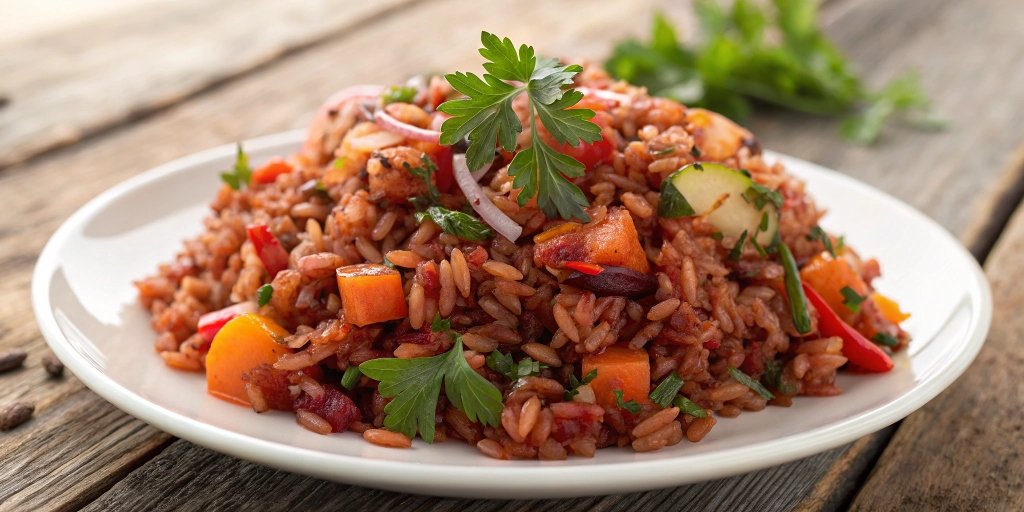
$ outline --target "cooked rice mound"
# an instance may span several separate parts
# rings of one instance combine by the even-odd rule
[[[618,246],[585,247],[552,241],[566,221],[548,218],[530,203],[520,208],[507,169],[512,155],[500,154],[480,183],[495,205],[524,229],[515,242],[496,235],[482,242],[467,242],[443,231],[432,220],[418,222],[408,198],[426,193],[426,184],[406,169],[449,148],[403,137],[370,121],[360,101],[329,101],[315,117],[301,151],[287,158],[291,171],[237,191],[224,184],[216,193],[203,232],[154,275],[136,283],[142,304],[151,312],[157,352],[175,369],[203,372],[210,343],[196,331],[201,315],[256,299],[260,286],[272,283],[273,295],[259,310],[290,333],[280,341],[294,351],[275,365],[262,365],[245,373],[246,390],[255,411],[282,410],[295,412],[298,423],[319,434],[352,430],[380,445],[406,446],[407,437],[383,429],[385,399],[376,390],[377,383],[364,376],[351,391],[337,385],[345,368],[381,357],[415,358],[442,354],[454,344],[449,334],[432,332],[430,320],[439,315],[461,334],[469,364],[502,391],[504,409],[497,427],[472,422],[441,395],[437,409],[436,440],[462,440],[495,458],[563,459],[570,455],[592,456],[597,449],[616,445],[644,452],[705,437],[718,420],[773,405],[790,406],[794,397],[839,395],[836,372],[847,363],[840,339],[800,335],[793,324],[783,282],[784,267],[747,244],[737,261],[729,257],[738,239],[722,235],[701,216],[666,219],[656,215],[662,179],[697,159],[746,170],[755,181],[782,194],[778,233],[801,265],[826,251],[821,239],[808,236],[824,213],[805,192],[805,184],[762,156],[760,145],[749,132],[720,115],[657,97],[589,68],[578,77],[577,86],[617,93],[623,101],[587,96],[583,104],[596,110],[614,153],[575,181],[588,197],[591,222],[575,230],[636,231],[636,251],[607,256],[622,258],[617,264],[656,277],[654,292],[636,298],[598,293],[564,284],[568,271],[557,264],[589,251],[619,251]],[[708,413],[701,418],[639,399],[639,413],[601,401],[587,384],[566,400],[571,375],[581,380],[583,358],[614,348],[646,352],[652,389],[673,371],[684,381],[680,392]],[[360,326],[348,324],[334,273],[340,266],[387,261],[399,270],[408,313],[405,318]],[[453,93],[442,79],[434,77],[412,104],[392,103],[385,111],[402,122],[425,129],[437,128],[436,104]],[[272,278],[247,235],[247,225],[266,224],[288,253],[288,266]],[[887,333],[905,346],[909,337],[869,299],[848,322],[863,333]],[[485,365],[486,354],[496,350],[544,364],[540,374],[513,381]],[[770,401],[733,377],[731,366],[759,380],[769,364],[781,369],[781,386]],[[868,285],[880,274],[879,265],[846,247],[840,255]],[[457,184],[443,189],[440,202],[456,210],[466,203]]]

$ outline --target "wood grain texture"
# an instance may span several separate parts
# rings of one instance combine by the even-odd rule
[[[0,111],[0,169],[55,147],[70,144],[87,136],[180,101],[200,91],[268,63],[284,55],[365,23],[413,0],[282,2],[263,0],[156,2],[151,0],[89,17],[80,24],[60,26],[39,34],[0,39],[0,94],[9,104]],[[10,6],[15,14],[29,7]]]
[[[0,189],[8,193],[0,231],[0,347],[27,347],[34,362],[44,351],[28,305],[28,280],[36,254],[60,221],[93,195],[141,170],[206,147],[304,125],[317,103],[334,89],[357,82],[392,82],[424,69],[464,69],[480,62],[473,52],[481,27],[534,43],[546,53],[598,57],[606,52],[610,41],[627,34],[644,34],[653,7],[660,3],[678,20],[684,10],[678,4],[652,1],[594,4],[578,0],[558,3],[530,0],[498,2],[491,10],[475,8],[472,2],[443,1],[415,6],[257,70],[240,79],[209,90],[153,116],[0,173]],[[934,63],[921,71],[943,113],[971,125],[945,134],[927,135],[896,131],[880,147],[868,149],[842,143],[834,134],[835,123],[786,115],[763,116],[752,124],[767,147],[830,164],[918,206],[956,232],[961,232],[987,199],[1000,191],[990,184],[1002,174],[1012,146],[1024,136],[1007,109],[976,105],[978,112],[961,110],[965,95],[1009,95],[1008,104],[1024,107],[1024,92],[1016,66],[999,66],[1003,81],[988,76],[948,83],[941,80],[957,66],[978,69],[977,60],[994,35],[962,30],[934,33],[929,25],[948,23],[949,10],[964,16],[968,28],[995,21],[1009,49],[994,52],[997,63],[1023,48],[1024,40],[991,18],[1014,8],[1012,1],[983,0],[988,8],[973,14],[951,0],[936,1],[926,12],[912,2],[837,0],[827,4],[828,29],[877,82],[915,63]],[[34,421],[0,439],[0,460],[19,460],[18,471],[0,469],[0,511],[22,503],[41,510],[78,507],[163,446],[167,437],[117,411],[72,379],[59,383],[17,380],[16,375],[0,377],[5,392],[0,401],[27,396],[41,406]],[[266,469],[178,441],[99,499],[98,508],[147,504],[124,500],[131,493],[153,497],[184,508],[231,507],[238,500],[277,499],[302,509],[343,494],[354,509],[393,506],[421,509],[434,505],[447,509],[567,509],[578,502],[520,503],[431,499],[353,488]],[[738,477],[678,489],[578,501],[600,511],[627,505],[673,509],[690,503],[711,508],[785,509],[802,502],[808,509],[835,508],[846,503],[853,489],[849,485],[876,457],[886,440],[884,433],[805,460]],[[224,496],[177,490],[195,478],[204,463],[218,468],[206,474]],[[982,165],[971,165],[969,175],[956,166],[966,163],[963,138],[972,143]],[[102,443],[109,430],[118,441],[96,455],[89,447]],[[44,429],[67,431],[30,445],[26,442]],[[87,413],[108,407],[111,427]],[[577,13],[572,26],[559,21],[566,10]],[[422,37],[424,27],[446,27],[429,38]],[[64,454],[59,462],[42,459],[49,450]],[[101,455],[117,462],[91,465],[89,459]],[[381,65],[381,48],[389,48],[386,67]],[[79,480],[87,482],[74,489],[61,482]],[[531,12],[529,24],[513,14]],[[264,485],[249,487],[248,478]]]
[[[995,310],[991,332],[977,359],[956,383],[920,410],[904,421],[853,504],[853,510],[1024,510],[1024,417],[1020,412],[1024,405],[1024,320],[1020,313],[1024,300],[1024,258],[1024,207],[1017,211],[996,245],[985,267],[992,287]]]
[[[454,499],[410,495],[343,485],[275,470],[215,453],[184,441],[177,441],[162,453],[113,487],[99,499],[85,507],[85,511],[121,510],[125,511],[214,510],[258,509],[262,511],[421,510],[478,512],[491,511],[548,511],[571,512],[577,511],[634,510],[742,511],[787,510],[797,505],[801,497],[810,492],[816,481],[803,475],[826,470],[843,449],[827,452],[765,471],[693,485],[647,492],[566,500],[531,500],[513,501]],[[772,489],[781,489],[787,492],[768,492]]]

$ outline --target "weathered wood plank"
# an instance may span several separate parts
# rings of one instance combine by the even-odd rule
[[[342,485],[275,470],[215,453],[184,441],[177,441],[168,449],[120,482],[83,510],[88,511],[123,510],[155,511],[182,509],[205,510],[237,510],[241,509],[330,511],[337,510],[425,510],[474,512],[493,511],[541,511],[640,510],[745,511],[788,510],[795,506],[801,497],[811,491],[815,481],[800,477],[810,471],[823,472],[843,449],[827,452],[766,471],[752,473],[738,477],[656,491],[568,500],[533,500],[511,501],[456,499],[416,496]],[[766,489],[787,489],[787,493],[769,493]]]
[[[9,102],[0,112],[0,169],[52,148],[73,143],[89,135],[178,102],[191,95],[266,64],[282,56],[364,24],[414,0],[385,0],[370,2],[287,2],[235,0],[215,2],[191,0],[184,2],[141,2],[106,11],[81,23],[57,26],[46,32],[0,38],[0,72],[4,77],[0,93]],[[18,12],[33,6],[10,6],[16,21]]]
[[[956,383],[923,408],[905,420],[852,505],[854,510],[1020,510],[1024,509],[1024,418],[1020,412],[1024,405],[1024,321],[1019,312],[1024,303],[1024,289],[1019,285],[1024,276],[1024,208],[1019,208],[998,241],[985,267],[993,290],[995,309],[991,333],[978,358]]]
[[[458,68],[478,62],[466,49],[474,47],[479,27],[500,31],[520,40],[530,41],[549,53],[598,56],[607,50],[608,42],[624,33],[641,33],[646,29],[650,3],[615,4],[598,11],[587,3],[550,5],[542,2],[507,2],[488,12],[455,8],[456,1],[418,7],[380,23],[371,31],[355,33],[260,70],[244,79],[209,92],[152,118],[41,159],[28,166],[15,167],[0,176],[0,188],[11,191],[6,218],[0,220],[0,267],[9,278],[0,282],[0,346],[27,346],[36,355],[42,350],[27,304],[27,284],[32,262],[47,235],[60,220],[89,197],[136,171],[211,145],[301,125],[320,99],[336,87],[359,81],[392,81],[417,70]],[[951,135],[923,136],[898,132],[883,147],[871,150],[845,145],[832,136],[832,124],[781,116],[789,125],[766,118],[754,124],[767,146],[832,164],[916,204],[957,232],[971,215],[958,210],[969,210],[993,190],[985,184],[1001,173],[999,165],[978,167],[973,176],[948,172],[937,172],[892,148],[912,143],[916,153],[933,153],[954,163],[963,148],[950,142]],[[738,501],[763,497],[762,508],[808,496],[825,506],[843,503],[849,490],[809,485],[825,475],[845,475],[844,466],[856,471],[873,458],[879,444],[877,439],[820,455],[808,460],[710,484],[715,502],[732,506]],[[905,27],[881,25],[866,15],[860,23],[851,22],[866,9],[878,16],[908,17],[903,10],[892,14],[889,9],[916,9],[907,3],[857,2],[832,2],[844,8],[830,29],[844,47],[877,46],[882,49],[853,54],[860,62],[872,64],[871,77],[878,77],[928,56],[916,38],[935,34],[915,30],[905,48],[884,37],[875,42],[869,35],[902,31]],[[22,443],[42,423],[63,425],[82,421],[77,414],[49,414],[45,407],[31,424],[0,439],[0,460],[28,460],[51,446],[36,446],[34,451],[23,450]],[[987,145],[975,140],[993,162],[1005,159],[1003,138],[1019,137],[1024,129],[1007,117],[986,113],[972,126],[975,131],[999,134]],[[29,463],[15,479],[50,482],[77,477],[83,469],[76,454],[58,470]],[[994,95],[1009,86],[986,80],[981,90],[974,88],[936,91],[940,105],[955,105],[965,93]],[[291,475],[289,482],[304,482],[296,493],[311,503],[337,490],[333,484]],[[55,404],[66,398],[52,398],[44,391],[30,390],[5,377],[2,383],[45,404]],[[660,492],[633,496],[648,505],[685,503]],[[383,33],[392,48],[403,48],[385,68],[378,62]],[[435,39],[422,37],[422,28],[443,17],[448,30]],[[935,189],[950,189],[966,199],[958,204],[935,201]],[[50,507],[57,508],[82,500],[73,494],[49,494]],[[933,11],[919,14],[935,22],[953,2],[936,2]],[[565,9],[578,13],[577,25],[565,26],[557,15]],[[83,403],[96,408],[105,404],[97,396],[82,392]],[[615,498],[588,500],[596,509],[612,508]],[[973,58],[955,53],[945,56],[950,67]],[[979,34],[945,34],[966,45]],[[233,494],[239,482],[223,481],[221,493]],[[508,13],[527,12],[536,17],[526,24]],[[235,474],[244,462],[234,461],[222,473]],[[970,25],[991,16],[991,12],[968,19]],[[180,506],[189,506],[187,499],[207,499],[183,494]],[[397,504],[415,499],[397,496],[387,503]],[[989,3],[1004,10],[1013,5],[1006,1]],[[1003,44],[1024,46],[1018,38],[1010,38]],[[361,490],[359,496],[377,496],[376,491]],[[1015,70],[1005,69],[1012,86]],[[22,494],[7,499],[27,503]],[[134,441],[142,445],[146,436],[135,436]],[[74,186],[64,186],[71,173]],[[147,463],[139,476],[153,469]],[[900,165],[900,173],[887,171]],[[379,506],[374,500],[359,502]],[[935,186],[921,188],[922,181]]]

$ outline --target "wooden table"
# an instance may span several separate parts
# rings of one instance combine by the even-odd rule
[[[1024,213],[1015,212],[1024,192],[1024,30],[1024,6],[1017,0],[942,0],[895,2],[887,0],[830,0],[821,8],[828,32],[876,85],[910,68],[918,70],[939,111],[952,121],[948,132],[927,135],[893,128],[877,147],[858,147],[837,138],[835,122],[784,114],[764,114],[751,124],[766,146],[836,168],[898,196],[944,224],[983,262],[995,294],[996,314],[990,338],[969,371],[935,400],[902,422],[843,447],[788,464],[732,478],[652,492],[571,500],[507,502],[429,498],[356,488],[274,470],[212,452],[159,431],[117,410],[74,379],[50,380],[38,366],[47,349],[35,325],[29,302],[29,282],[34,261],[46,239],[72,211],[109,186],[159,163],[218,144],[303,126],[320,100],[338,87],[357,82],[395,82],[419,70],[466,69],[479,63],[473,52],[482,27],[527,42],[550,54],[602,57],[618,37],[645,34],[652,11],[659,8],[692,29],[685,4],[650,0],[615,2],[512,0],[489,3],[461,0],[285,3],[268,0],[97,2],[97,9],[48,14],[49,0],[15,10],[13,29],[0,34],[0,178],[4,206],[0,232],[0,349],[28,350],[27,368],[0,376],[0,405],[21,399],[36,403],[35,418],[0,437],[0,510],[213,510],[218,509],[281,510],[608,510],[619,508],[716,510],[919,509],[1024,510],[1024,314],[1024,257]]]

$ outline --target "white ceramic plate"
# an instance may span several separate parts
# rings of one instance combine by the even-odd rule
[[[234,147],[224,146],[171,162],[122,183],[89,202],[64,223],[47,244],[36,266],[33,282],[33,304],[40,329],[55,353],[88,387],[123,410],[167,432],[224,453],[283,469],[348,483],[414,493],[472,497],[557,497],[616,493],[678,485],[742,473],[790,461],[847,443],[895,422],[922,406],[956,379],[975,357],[989,328],[992,307],[989,287],[973,258],[946,231],[925,216],[885,194],[835,172],[778,154],[792,173],[806,180],[811,194],[830,211],[825,227],[842,234],[863,254],[880,257],[885,273],[877,286],[914,314],[905,326],[915,336],[908,353],[897,355],[895,370],[885,375],[841,375],[839,383],[846,393],[834,398],[797,398],[791,408],[772,407],[734,419],[722,419],[705,440],[696,444],[685,442],[660,452],[637,454],[625,449],[602,449],[594,459],[574,458],[562,462],[494,461],[462,443],[416,444],[410,450],[375,447],[353,434],[318,436],[299,427],[289,413],[259,415],[208,396],[202,376],[169,370],[152,349],[154,337],[131,283],[171,258],[185,238],[197,234],[219,181],[218,173],[232,163]],[[293,131],[246,142],[253,162],[295,151],[303,134]]]

